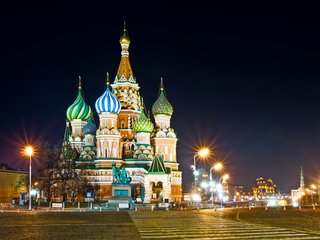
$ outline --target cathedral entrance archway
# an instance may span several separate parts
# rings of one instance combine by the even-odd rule
[[[151,201],[154,202],[162,202],[163,198],[163,193],[162,195],[163,189],[163,182],[161,181],[157,181],[159,182],[152,182],[150,183],[152,188],[152,194]]]

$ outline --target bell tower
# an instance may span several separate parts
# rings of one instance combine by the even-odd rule
[[[136,83],[136,79],[133,73],[130,62],[129,57],[129,48],[131,41],[128,35],[127,29],[125,23],[124,24],[123,33],[120,39],[121,51],[121,58],[118,70],[114,82],[111,86],[114,94],[119,100],[121,105],[121,110],[118,116],[118,129],[122,137],[124,143],[123,150],[123,155],[126,156],[133,154],[133,142],[135,133],[132,128],[134,123],[139,117],[141,113],[141,101],[138,84]]]

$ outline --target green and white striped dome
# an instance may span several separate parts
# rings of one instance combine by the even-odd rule
[[[79,119],[85,121],[87,121],[92,115],[92,111],[90,106],[85,102],[81,85],[81,78],[79,78],[79,83],[78,94],[76,99],[73,103],[67,110],[66,115],[69,121],[76,120],[74,119]]]
[[[141,132],[151,133],[153,131],[154,127],[154,126],[150,120],[146,117],[143,111],[142,112],[138,120],[135,121],[133,125],[133,129],[136,133]]]

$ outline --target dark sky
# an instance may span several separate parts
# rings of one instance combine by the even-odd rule
[[[316,6],[272,5],[218,5],[210,6],[199,1],[177,3],[173,5],[162,1],[152,1],[148,4],[109,3],[104,5],[74,2],[69,4],[48,3],[28,1],[26,5],[1,6],[1,54],[0,58],[2,114],[0,154],[2,162],[7,162],[13,167],[27,168],[27,163],[19,156],[19,146],[27,139],[34,141],[41,138],[53,143],[63,138],[66,110],[76,97],[78,74],[82,75],[86,100],[93,107],[95,101],[104,91],[105,72],[109,71],[113,80],[120,60],[120,50],[119,39],[125,19],[131,40],[130,55],[132,67],[146,104],[149,109],[157,98],[160,77],[164,78],[167,95],[174,108],[172,124],[178,134],[178,161],[183,172],[184,188],[188,192],[192,179],[191,166],[196,146],[210,144],[218,158],[223,158],[234,183],[249,186],[260,176],[272,178],[283,192],[298,186],[300,165],[304,167],[308,183],[319,181],[320,129],[320,21]],[[198,166],[208,167],[213,158],[205,163],[198,162]]]

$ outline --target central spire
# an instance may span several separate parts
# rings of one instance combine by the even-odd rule
[[[132,83],[136,83],[131,66],[129,58],[129,46],[131,41],[128,35],[128,34],[125,22],[124,21],[123,33],[119,41],[122,49],[121,54],[121,60],[114,83],[121,82],[123,83],[127,82]]]

